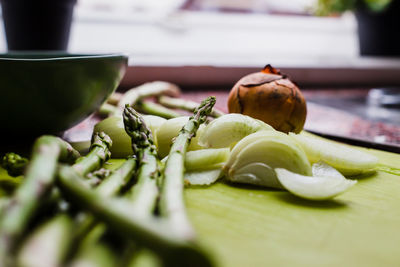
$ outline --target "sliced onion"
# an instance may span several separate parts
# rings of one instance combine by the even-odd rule
[[[301,175],[281,168],[274,169],[278,179],[285,189],[286,189],[293,194],[299,197],[311,200],[325,200],[330,199],[344,192],[358,182],[355,180],[351,180],[339,177],[331,176],[318,176],[314,177]]]
[[[274,130],[271,126],[259,120],[250,117],[245,115],[233,113],[224,115],[212,121],[205,127],[204,131],[200,134],[199,144],[204,147],[216,148],[229,147],[234,143],[238,142],[244,137],[252,133],[256,132],[260,130]]]
[[[378,158],[368,153],[350,147],[350,146],[316,137],[307,136],[303,134],[296,134],[290,133],[290,136],[300,144],[306,153],[307,156],[311,163],[314,163],[319,161],[323,161],[336,169],[346,176],[356,175],[373,170],[378,165]]]
[[[185,168],[187,171],[202,170],[206,170],[218,168],[221,168],[225,163],[228,160],[230,152],[229,148],[221,148],[217,149],[203,149],[194,151],[190,151],[186,153],[185,162]]]
[[[229,159],[224,168],[227,179],[232,182],[246,183],[270,187],[282,188],[276,177],[274,168],[283,168],[288,169],[294,172],[306,175],[311,175],[311,167],[303,150],[286,134],[276,131],[261,131],[249,135],[237,143],[232,150]]]
[[[223,173],[221,169],[221,168],[217,169],[199,171],[196,171],[186,172],[184,176],[185,181],[187,184],[194,185],[209,185],[215,182],[221,177]]]

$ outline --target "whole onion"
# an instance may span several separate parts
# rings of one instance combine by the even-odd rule
[[[306,102],[300,90],[291,80],[268,64],[261,72],[250,74],[240,79],[234,86],[230,92],[228,100],[228,109],[230,113],[241,113],[263,121],[278,130],[286,133],[291,132],[299,133],[303,128],[305,122],[307,110],[306,109]]]

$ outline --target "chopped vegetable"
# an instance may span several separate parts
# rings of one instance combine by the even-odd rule
[[[306,176],[291,172],[285,169],[277,168],[275,171],[277,175],[279,181],[283,186],[283,187],[289,191],[293,194],[302,198],[313,200],[326,200],[334,197],[344,192],[354,185],[357,181],[353,180],[349,180],[343,177],[339,176],[313,176],[315,177]]]
[[[304,152],[299,145],[295,142],[286,134],[276,131],[261,131],[249,135],[237,143],[232,150],[230,157],[224,168],[227,179],[232,182],[244,183],[277,188],[283,188],[276,176],[274,169],[279,168],[284,168],[296,173],[307,175],[311,175],[311,167]]]
[[[210,170],[211,169],[221,168],[225,163],[228,160],[230,152],[229,148],[220,148],[218,149],[203,149],[194,151],[190,151],[186,153],[185,162],[185,170],[188,171]]]
[[[291,134],[289,135],[300,144],[304,150],[310,162],[314,163],[319,161],[323,161],[332,166],[346,176],[357,175],[366,172],[372,171],[378,165],[378,158],[370,154],[350,147],[346,145],[316,137],[307,136],[303,134]]]
[[[186,183],[190,185],[209,185],[215,182],[220,178],[223,176],[223,172],[221,168],[217,168],[217,169],[194,171],[185,172],[184,176],[185,182]]]
[[[261,121],[242,114],[237,114],[233,113],[224,115],[210,122],[204,129],[201,133],[199,137],[199,143],[201,146],[215,148],[229,147],[233,144],[239,141],[244,137],[252,133],[262,130],[274,130],[271,126]]]

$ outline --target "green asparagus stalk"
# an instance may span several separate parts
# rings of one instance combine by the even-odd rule
[[[114,105],[107,103],[103,103],[105,104],[102,104],[98,111],[98,113],[101,117],[105,117],[113,115],[118,115],[118,114],[120,111],[118,107]]]
[[[124,109],[126,104],[133,106],[139,101],[145,98],[153,96],[157,96],[163,94],[178,97],[180,94],[180,89],[175,85],[170,83],[159,81],[154,82],[146,83],[140,86],[131,89],[124,94],[121,98],[118,104],[119,109],[122,110]]]
[[[72,230],[73,230],[73,221],[68,215],[64,214],[57,216],[39,227],[24,243],[24,245],[18,255],[17,260],[18,267],[32,267],[55,266],[59,266],[59,264],[65,256],[66,248],[70,246]]]
[[[109,176],[105,178],[95,190],[100,195],[104,197],[108,197],[116,195],[121,189],[124,186],[131,180],[136,170],[137,162],[136,157],[129,157],[122,165]],[[97,224],[97,220],[92,216],[81,214],[82,218],[75,228],[73,239],[75,243],[79,244],[85,237],[95,226]],[[68,256],[70,259],[76,253],[80,246],[72,248]]]
[[[127,265],[129,267],[159,267],[163,266],[163,265],[159,258],[152,252],[148,250],[142,249],[137,251],[135,252],[137,253],[133,253]]]
[[[95,170],[87,174],[87,177],[90,178],[97,178],[101,180],[103,180],[111,174],[111,170],[105,168],[101,168],[97,170]]]
[[[158,97],[158,102],[162,105],[168,108],[179,109],[180,109],[192,112],[199,106],[199,103],[189,100],[181,98],[177,98],[171,97],[164,95]],[[217,118],[225,114],[225,113],[215,108],[214,107],[210,114],[210,116]]]
[[[150,130],[146,125],[142,117],[133,109],[126,105],[123,115],[124,126],[127,133],[131,138],[132,149],[134,155],[137,159],[139,167],[138,177],[135,186],[128,192],[126,197],[132,204],[128,212],[133,212],[140,216],[152,216],[158,195],[157,179],[160,173],[158,167],[157,151],[152,138],[152,134]],[[115,192],[109,192],[110,187],[105,180],[96,191],[103,196],[111,196]],[[86,220],[78,230],[78,236],[84,236],[86,230],[90,229],[92,216]],[[77,249],[81,250],[85,250],[89,243],[96,244],[98,240],[91,235],[84,239],[83,246]],[[97,232],[97,238],[101,238],[99,227],[104,232],[107,230],[101,226],[95,228],[93,231]],[[110,180],[109,181],[119,180],[118,179]]]
[[[114,92],[107,100],[107,103],[113,105],[118,105],[118,104],[123,96],[123,94],[118,92]]]
[[[142,113],[152,115],[154,115],[168,119],[174,118],[182,116],[181,114],[173,110],[156,103],[148,101],[139,101],[134,105],[134,109],[135,108]]]
[[[70,145],[59,138],[51,136],[42,136],[35,141],[32,154],[31,161],[26,171],[26,177],[23,183],[19,186],[3,211],[0,220],[0,266],[9,266],[8,258],[16,246],[21,236],[37,210],[41,202],[49,193],[55,179],[58,160],[74,161],[80,155]]]
[[[167,217],[171,224],[171,226],[183,239],[190,240],[194,239],[195,235],[194,231],[187,217],[183,198],[184,178],[184,161],[187,148],[192,137],[194,137],[199,126],[204,122],[211,111],[216,101],[215,97],[207,97],[195,111],[193,115],[182,129],[172,145],[165,165],[164,174],[164,179],[161,191],[160,202],[160,211],[161,215]]]
[[[121,189],[124,186],[131,180],[137,168],[137,161],[135,157],[131,156],[120,166],[117,170],[113,171],[111,175],[106,177],[98,187],[96,188],[97,192],[103,196],[112,196],[117,194]]]
[[[115,253],[108,245],[103,242],[100,242],[88,247],[83,250],[67,267],[82,267],[87,266],[87,267],[91,266],[96,267],[113,267],[118,266],[118,262],[117,257]]]
[[[211,262],[204,252],[192,242],[183,239],[176,235],[175,231],[170,231],[170,226],[162,221],[156,220],[152,218],[142,216],[132,212],[128,212],[131,208],[131,202],[123,198],[107,198],[88,188],[82,182],[82,177],[70,168],[62,165],[59,172],[58,180],[60,187],[67,196],[74,202],[79,203],[80,207],[89,211],[96,215],[96,217],[103,221],[115,232],[125,237],[130,237],[140,245],[150,248],[163,257],[166,261],[171,263],[171,266],[212,266]]]
[[[112,142],[111,138],[103,132],[98,133],[93,133],[92,140],[89,154],[87,156],[79,158],[79,159],[72,167],[80,174],[84,176],[91,172],[91,171],[99,169],[105,161],[107,161],[111,157],[110,149]]]
[[[5,208],[8,204],[9,200],[9,198],[5,197],[1,197],[0,200],[0,214],[4,213],[3,212],[3,208],[4,210]]]
[[[130,200],[131,204],[130,210],[127,212],[132,212],[142,216],[151,216],[155,207],[158,193],[157,179],[159,175],[157,153],[153,140],[151,131],[146,125],[142,117],[133,109],[127,105],[124,110],[123,117],[125,130],[131,138],[132,150],[135,158],[137,158],[139,168],[137,182],[127,194],[126,198]],[[77,231],[78,236],[83,237],[92,226],[94,222],[93,218],[88,218]],[[112,196],[116,192],[109,192],[113,184],[109,185],[106,181],[101,184],[97,190],[102,196]],[[109,179],[108,181],[119,181],[118,177],[113,179]],[[93,240],[91,242],[95,242],[92,237],[88,238]],[[88,243],[85,237],[85,244]]]
[[[155,207],[159,191],[158,189],[157,182],[160,176],[159,163],[157,156],[157,150],[153,139],[151,130],[146,125],[143,118],[132,108],[126,105],[123,116],[125,130],[131,138],[132,150],[138,159],[139,165],[139,169],[137,183],[133,186],[128,195],[132,204],[132,212],[145,216],[151,215]]]
[[[5,169],[10,176],[15,177],[19,176],[23,174],[28,164],[28,159],[17,154],[12,152],[8,153],[6,153],[3,158],[1,163],[1,167]]]
[[[142,117],[133,109],[126,105],[123,115],[125,129],[132,140],[132,150],[138,159],[139,165],[138,180],[136,184],[128,193],[121,203],[126,206],[126,210],[121,214],[117,215],[117,217],[121,215],[133,216],[134,220],[133,224],[141,223],[159,225],[163,228],[163,224],[155,221],[152,215],[158,194],[157,179],[159,175],[157,153],[152,137],[151,132],[147,127]],[[208,260],[197,250],[193,252],[190,247],[189,257],[199,257],[199,263],[205,264],[204,267],[209,264]],[[158,234],[153,232],[150,226],[150,234],[156,234],[156,239],[150,242],[154,245],[153,242],[157,243],[159,238]],[[168,243],[166,248],[160,248],[165,245],[160,244],[158,250],[171,249],[172,244]],[[178,259],[169,252],[163,256],[167,255],[171,257],[176,261]],[[87,237],[92,240],[84,243],[87,244],[96,240],[92,236]],[[143,254],[147,250],[141,249],[136,253]],[[144,234],[146,237],[146,228],[143,234],[143,229],[139,231],[140,235]],[[98,236],[101,226],[95,228]],[[187,241],[177,240],[172,240],[179,243]],[[165,242],[164,238],[161,236],[162,242]],[[186,256],[179,256],[184,260]],[[137,226],[132,226],[135,230]],[[102,228],[103,232],[106,229]]]
[[[149,97],[161,95],[167,95],[177,97],[180,95],[180,89],[175,85],[170,83],[159,81],[154,82],[146,83],[137,87],[132,88],[123,94],[112,95],[108,101],[101,106],[99,110],[99,114],[103,116],[108,116],[113,115],[120,116],[126,104],[133,106],[139,101]]]
[[[37,231],[34,232],[33,237],[23,244],[21,251],[18,255],[19,261],[23,262],[23,266],[30,266],[34,267],[35,262],[42,262],[42,267],[49,266],[58,266],[62,261],[68,252],[68,249],[72,241],[72,231],[67,227],[65,222],[68,221],[72,222],[73,218],[63,212],[54,217],[46,224]],[[79,174],[84,175],[99,168],[109,157],[110,155],[109,149],[111,145],[111,140],[105,133],[94,133],[90,150],[87,156],[79,158],[79,159],[71,168]],[[83,180],[86,185],[92,187],[99,183],[100,179],[96,177],[89,177]],[[52,243],[51,252],[50,254],[46,249],[34,251],[35,250],[30,247],[35,246],[48,248],[48,242]],[[61,233],[58,235],[52,234],[56,228]],[[34,240],[32,246],[29,240]]]

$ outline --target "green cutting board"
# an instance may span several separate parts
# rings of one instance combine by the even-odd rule
[[[293,196],[287,192],[246,186],[236,186],[220,183],[207,187],[188,188],[185,192],[189,214],[201,240],[215,256],[218,266],[353,266],[400,266],[400,176],[378,172],[371,176],[360,178],[358,183],[347,192],[330,201],[320,202],[307,201]],[[399,168],[400,155],[373,150],[369,152],[379,157],[382,164]]]
[[[185,197],[189,215],[197,231],[199,240],[210,252],[218,266],[228,267],[243,266],[364,266],[400,266],[400,176],[378,172],[370,176],[360,178],[358,183],[347,192],[330,201],[316,202],[303,200],[283,191],[257,187],[226,184],[222,182],[206,187],[190,187],[185,190]],[[381,163],[394,167],[399,167],[400,155],[373,150],[369,151],[379,157]],[[111,169],[121,164],[123,160],[112,160]],[[0,169],[0,180],[8,179],[4,171]]]

